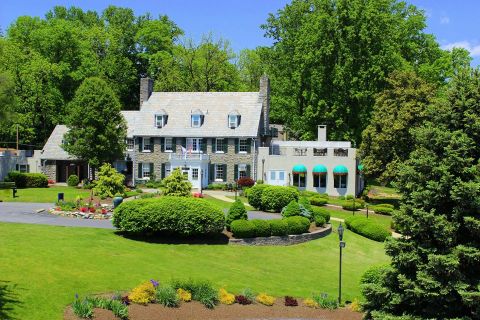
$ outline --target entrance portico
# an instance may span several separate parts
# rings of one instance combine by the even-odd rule
[[[170,169],[173,170],[177,168],[180,168],[183,174],[187,176],[192,185],[192,188],[197,189],[204,188],[208,186],[208,178],[209,158],[208,154],[196,153],[175,154],[171,153],[169,159],[170,165]]]

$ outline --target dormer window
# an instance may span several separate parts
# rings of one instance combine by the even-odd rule
[[[162,111],[156,114],[155,115],[155,127],[158,128],[163,128],[167,123],[168,117],[167,113],[163,110],[160,110]]]
[[[233,111],[228,115],[228,127],[232,129],[233,129],[237,128],[240,124],[240,119],[241,117],[237,110]]]
[[[195,128],[201,127],[201,126],[203,123],[203,117],[204,117],[203,113],[199,110],[198,109],[193,112],[192,111],[191,120],[191,126]]]

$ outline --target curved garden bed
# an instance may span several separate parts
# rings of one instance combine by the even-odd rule
[[[244,238],[236,239],[238,238],[229,238],[229,244],[238,245],[255,245],[259,246],[264,245],[290,245],[297,244],[321,238],[326,236],[331,233],[332,229],[331,224],[328,224],[323,227],[315,230],[308,233],[304,233],[295,235],[277,236],[264,237]]]

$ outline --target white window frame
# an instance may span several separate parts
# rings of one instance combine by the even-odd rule
[[[155,116],[155,127],[158,128],[162,128],[166,125],[165,120],[166,120],[166,116],[165,115],[157,114]]]
[[[134,145],[134,139],[132,138],[128,138],[126,139],[127,151],[133,151],[135,146],[134,147],[135,143]]]
[[[142,152],[151,152],[151,146],[152,146],[150,141],[150,137],[143,137],[142,140],[143,138],[142,145]],[[147,144],[149,147],[150,148],[146,148]],[[144,143],[147,141],[148,141],[148,144]]]
[[[224,139],[222,138],[216,138],[216,148],[215,153],[224,153]],[[221,148],[219,148],[219,144],[220,146],[221,144]],[[220,144],[219,143],[220,140]]]
[[[172,168],[171,164],[166,164],[165,167],[165,176],[167,177],[171,174]]]
[[[237,173],[238,179],[245,178],[247,177],[247,165],[245,164],[239,164],[238,167],[238,175]]]
[[[18,170],[15,170],[23,173],[29,173],[29,165],[27,164],[17,164],[17,168],[16,169]]]
[[[192,168],[191,171],[191,176],[193,181],[195,181],[199,180],[199,169],[197,168]]]
[[[150,163],[142,163],[142,178],[146,180],[150,180],[150,174],[151,176],[150,167]]]
[[[238,126],[238,115],[229,115],[228,118],[228,124],[229,128],[237,128]]]
[[[222,182],[224,181],[225,173],[223,171],[223,164],[215,164],[215,181],[218,182]],[[221,176],[219,176],[219,173],[221,173]]]
[[[197,128],[201,126],[201,115],[192,115],[191,118],[191,126],[195,128]],[[198,120],[198,124],[197,122]]]
[[[165,138],[164,143],[165,143],[164,150],[166,152],[173,152],[173,138]]]
[[[196,153],[202,153],[202,138],[187,138],[186,141],[187,152]]]
[[[238,146],[239,153],[248,153],[248,139],[239,139],[239,148]],[[244,150],[241,149],[243,148]],[[243,145],[242,143],[243,141]]]

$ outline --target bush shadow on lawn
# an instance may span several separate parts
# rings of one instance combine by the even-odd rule
[[[145,242],[149,243],[166,244],[191,244],[222,245],[226,245],[229,243],[229,239],[227,235],[223,233],[208,235],[192,237],[183,237],[176,235],[138,235],[120,231],[115,231],[114,233],[119,236],[123,237],[130,240]]]
[[[5,320],[11,320],[18,319],[13,316],[14,304],[21,304],[20,299],[19,301],[18,296],[14,291],[18,287],[15,285],[11,285],[8,281],[4,281],[0,280],[0,319]]]

